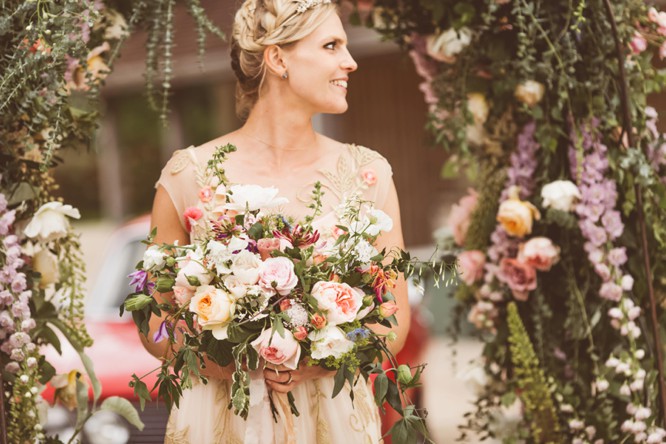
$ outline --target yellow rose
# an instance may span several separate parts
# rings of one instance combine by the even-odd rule
[[[198,286],[194,295],[190,301],[189,309],[198,316],[197,321],[203,330],[211,330],[216,339],[222,340],[227,338],[227,326],[232,321],[235,310],[235,298],[230,294],[222,290],[209,285]]]
[[[520,200],[516,195],[501,203],[498,213],[497,219],[508,234],[514,236],[522,238],[526,235],[531,233],[534,219],[538,220],[540,217],[540,213],[531,203]]]

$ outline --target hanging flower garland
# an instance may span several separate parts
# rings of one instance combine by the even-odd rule
[[[665,75],[653,67],[653,59],[666,57],[666,14],[635,0],[616,1],[549,2],[518,0],[415,2],[379,0],[358,3],[352,21],[365,24],[407,49],[423,82],[419,87],[429,108],[429,130],[452,155],[443,171],[466,169],[476,178],[478,192],[472,190],[450,213],[451,245],[457,247],[461,280],[457,296],[485,344],[481,361],[484,377],[472,376],[481,389],[466,429],[511,441],[522,440],[587,443],[618,442],[664,442],[666,410],[660,347],[665,342],[659,329],[666,284],[659,276],[666,272],[665,185],[666,143],[656,126],[657,112],[646,105],[646,95],[661,91]],[[516,410],[523,427],[515,427]]]

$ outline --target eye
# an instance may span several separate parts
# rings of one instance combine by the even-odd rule
[[[336,41],[332,41],[328,43],[323,46],[325,47],[323,48],[332,50],[336,48],[337,44],[337,42]]]

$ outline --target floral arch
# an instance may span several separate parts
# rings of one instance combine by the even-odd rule
[[[666,438],[666,391],[664,387],[662,326],[666,270],[665,185],[666,145],[647,97],[662,90],[665,74],[654,66],[666,55],[666,15],[638,0],[582,0],[578,1],[498,0],[458,1],[344,0],[353,6],[352,23],[368,25],[409,52],[423,81],[421,88],[430,109],[428,129],[452,155],[445,171],[464,169],[475,178],[478,187],[454,209],[448,246],[458,257],[462,279],[456,296],[485,345],[479,363],[483,370],[483,390],[465,429],[515,442],[663,442]],[[57,329],[80,351],[97,400],[100,389],[83,351],[91,342],[83,327],[82,284],[85,275],[77,238],[67,222],[79,212],[54,198],[56,187],[49,170],[59,163],[59,150],[87,145],[96,124],[95,102],[104,76],[112,66],[128,29],[147,29],[147,94],[155,109],[166,115],[172,70],[174,0],[37,2],[4,1],[0,18],[0,119],[0,175],[0,326],[3,397],[1,417],[9,442],[46,441],[39,424],[38,386],[54,378],[52,366],[40,355],[38,346],[58,343]],[[196,22],[201,48],[208,33],[224,36],[207,18],[199,0],[184,1]],[[498,430],[495,419],[507,407],[519,405],[522,428]],[[125,403],[117,398],[100,406],[137,419]],[[73,376],[71,396],[87,397],[87,385]],[[81,401],[81,421],[95,412]]]

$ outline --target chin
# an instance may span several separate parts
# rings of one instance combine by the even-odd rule
[[[330,105],[322,108],[321,114],[340,114],[344,113],[348,110],[349,106],[346,101],[343,103],[332,104]]]

